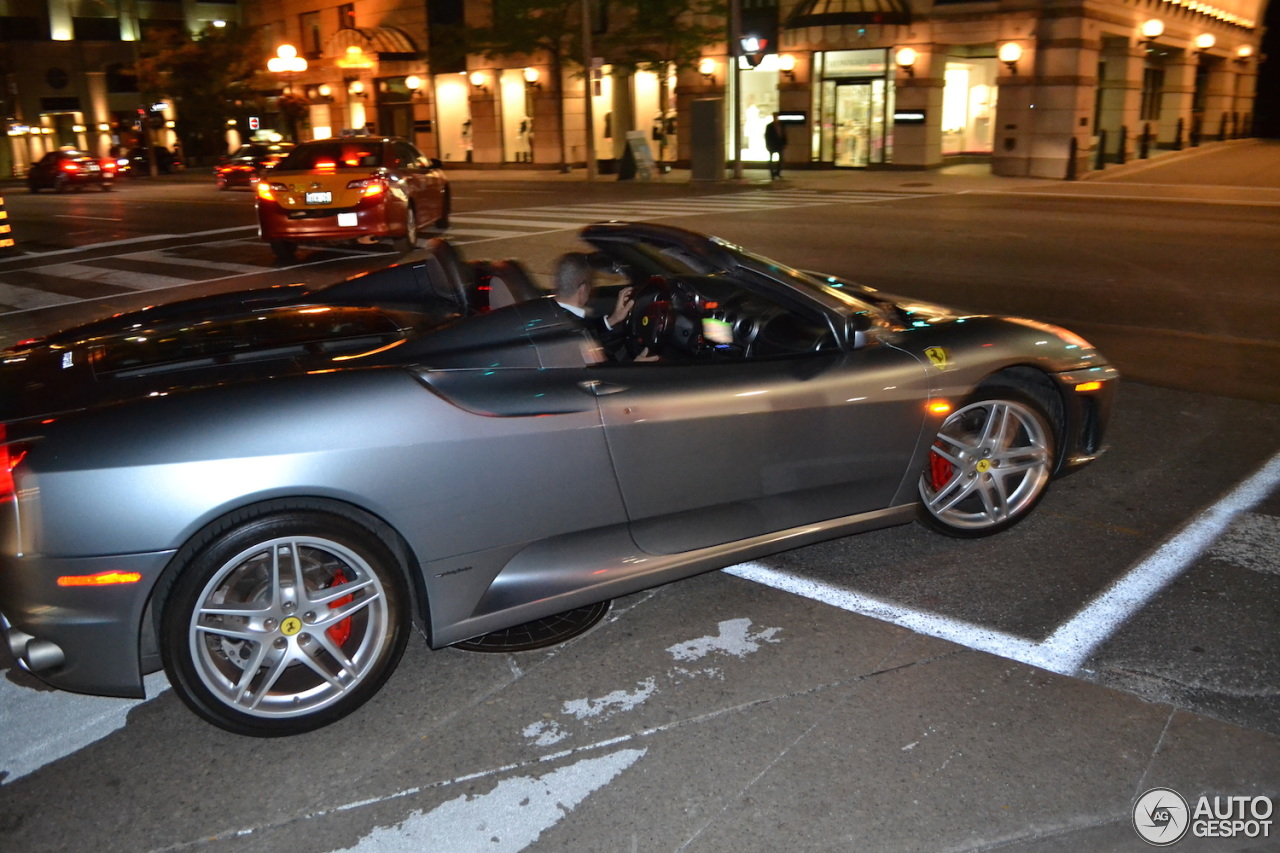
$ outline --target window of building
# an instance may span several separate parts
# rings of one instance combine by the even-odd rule
[[[1152,121],[1159,120],[1161,112],[1161,105],[1165,72],[1163,68],[1148,67],[1144,70],[1139,119],[1143,121]]]
[[[353,3],[339,5],[337,10],[338,18],[338,28],[342,29],[356,28],[355,4]]]
[[[129,66],[123,63],[115,63],[106,68],[106,84],[108,93],[133,93],[138,91],[138,84],[136,76],[129,71]]]
[[[990,154],[993,149],[997,62],[995,58],[948,59],[944,73],[942,121],[942,153],[946,155],[969,154]]]
[[[120,19],[116,18],[86,17],[73,17],[73,28],[74,36],[77,41],[120,41]]]
[[[310,60],[320,59],[322,52],[320,12],[316,11],[300,14],[299,18],[303,56]]]
[[[50,39],[50,30],[47,17],[0,16],[0,42],[21,41],[42,41]]]

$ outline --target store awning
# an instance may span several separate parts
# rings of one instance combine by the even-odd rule
[[[408,34],[396,27],[362,27],[340,29],[327,41],[324,52],[325,56],[339,58],[349,55],[349,48],[355,47],[363,54],[381,61],[412,60],[419,56],[416,46]]]
[[[784,21],[784,29],[794,29],[822,26],[906,25],[911,22],[910,8],[904,0],[803,0]]]

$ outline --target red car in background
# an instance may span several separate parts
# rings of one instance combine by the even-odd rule
[[[401,138],[372,136],[332,138],[301,143],[256,184],[257,206],[260,234],[280,260],[293,260],[298,243],[329,243],[357,240],[366,244],[389,239],[397,251],[408,252],[416,245],[419,231],[430,226],[447,227],[451,204],[450,189],[440,162],[422,154],[413,144]]]
[[[35,193],[44,188],[50,188],[58,192],[65,192],[72,188],[78,190],[87,185],[96,185],[103,191],[109,191],[113,188],[117,173],[115,161],[108,159],[100,159],[77,149],[65,148],[48,153],[30,168],[27,179],[30,192]]]

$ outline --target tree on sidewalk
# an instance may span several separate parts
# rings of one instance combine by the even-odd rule
[[[168,28],[149,29],[140,45],[140,57],[133,67],[142,96],[150,101],[172,99],[175,115],[175,130],[187,155],[200,159],[224,153],[225,119],[237,112],[235,101],[243,96],[243,85],[264,62],[255,30],[228,25],[222,28],[209,27],[194,35],[180,29]]]

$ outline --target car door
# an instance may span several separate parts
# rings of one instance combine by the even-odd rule
[[[591,371],[612,458],[636,544],[652,554],[676,553],[886,507],[903,479],[925,419],[926,375],[915,357],[884,344],[853,352],[824,352],[775,358],[718,362],[602,364]]]
[[[413,201],[419,223],[426,225],[439,217],[439,205],[438,194],[434,188],[428,161],[413,145],[403,141],[396,141],[393,145],[393,169],[404,182],[406,193]]]

